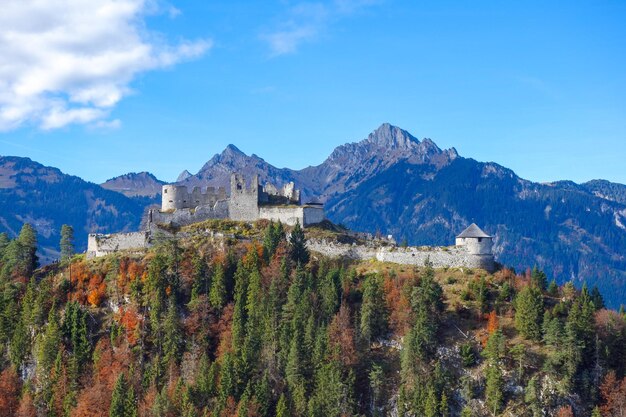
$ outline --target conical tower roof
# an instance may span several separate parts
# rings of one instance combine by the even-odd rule
[[[473,223],[463,231],[456,237],[459,238],[490,238],[493,237],[487,234],[482,230],[474,223]]]

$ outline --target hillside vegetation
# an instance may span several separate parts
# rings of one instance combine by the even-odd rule
[[[306,250],[304,233],[296,226],[287,237],[281,225],[263,223],[245,227],[231,222],[220,226],[234,236],[203,233],[201,227],[185,230],[187,238],[162,240],[143,253],[121,253],[91,260],[69,254],[66,240],[63,261],[36,270],[36,234],[28,224],[14,241],[0,236],[0,416],[313,416],[592,416],[624,416],[626,412],[626,316],[605,308],[599,291],[577,290],[570,284],[557,288],[538,268],[518,276],[506,268],[492,275],[480,270],[441,269],[328,259]]]

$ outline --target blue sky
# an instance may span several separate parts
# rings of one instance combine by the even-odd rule
[[[97,183],[130,171],[149,171],[170,182],[184,169],[194,172],[231,142],[248,154],[255,153],[278,167],[300,168],[321,163],[336,145],[360,140],[385,121],[401,127],[420,138],[431,137],[441,148],[456,147],[462,156],[501,163],[523,177],[538,181],[569,179],[580,182],[599,177],[626,184],[626,1],[554,2],[470,2],[369,0],[239,2],[119,0],[115,10],[109,0],[63,0],[64,7],[47,7],[30,0],[10,0],[11,10],[0,17],[0,154],[25,156]]]

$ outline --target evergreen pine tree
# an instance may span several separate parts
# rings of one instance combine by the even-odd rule
[[[37,262],[38,262],[36,254],[37,246],[37,234],[34,228],[29,223],[25,223],[21,229],[20,233],[17,239],[24,248],[27,254],[27,258],[30,262],[30,265],[33,269],[37,267]]]
[[[441,417],[447,417],[451,414],[450,413],[447,396],[445,392],[442,392],[440,402],[439,408],[439,412]]]
[[[117,379],[112,393],[112,397],[110,406],[109,411],[109,417],[127,417],[126,411],[127,405],[127,392],[128,388],[125,379],[124,374],[121,372]]]
[[[183,346],[183,339],[177,307],[173,298],[170,298],[168,305],[168,309],[163,327],[164,332],[163,349],[163,355],[164,363],[168,364],[173,361],[178,362],[180,359],[180,353]]]
[[[61,250],[61,258],[64,262],[68,260],[73,256],[74,252],[74,234],[73,227],[69,225],[63,224],[61,230],[60,248]]]
[[[540,340],[541,336],[541,323],[543,316],[543,297],[540,289],[533,285],[529,285],[521,290],[515,299],[515,326],[522,336],[531,340]]]
[[[291,413],[290,413],[288,404],[287,399],[284,393],[281,393],[276,408],[276,417],[291,417]]]
[[[291,233],[289,240],[289,256],[292,261],[298,265],[304,265],[308,263],[309,259],[309,252],[306,246],[306,240],[304,231],[298,221]]]
[[[372,340],[384,335],[387,330],[387,314],[386,303],[382,284],[382,280],[380,276],[372,274],[366,277],[364,284],[363,295],[363,300],[361,308],[361,315],[360,330],[361,336],[368,346]]]
[[[485,392],[487,405],[490,411],[495,415],[497,415],[503,404],[504,396],[503,390],[504,386],[502,372],[497,364],[491,363],[487,366],[486,375],[486,388]]]
[[[553,279],[552,279],[548,287],[547,292],[550,296],[555,297],[558,295],[558,286],[555,280]]]
[[[531,273],[531,283],[542,291],[542,292],[546,290],[547,284],[547,277],[545,273],[543,271],[539,270],[537,266],[535,265]]]
[[[593,286],[590,297],[592,302],[593,303],[596,310],[599,310],[604,308],[605,307],[604,300],[597,286]]]
[[[218,310],[222,309],[226,303],[227,290],[226,285],[226,277],[225,273],[224,268],[221,263],[218,263],[215,270],[209,295],[209,300],[212,307]]]

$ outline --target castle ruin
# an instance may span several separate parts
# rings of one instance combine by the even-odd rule
[[[305,227],[322,222],[325,218],[323,206],[319,204],[301,204],[301,192],[295,188],[293,181],[280,188],[268,183],[264,187],[259,184],[258,176],[254,176],[248,185],[241,174],[232,173],[230,183],[230,196],[227,196],[224,188],[208,187],[204,193],[200,187],[194,187],[190,193],[186,186],[174,185],[163,185],[161,210],[152,210],[149,214],[148,223],[152,223],[175,226],[181,226],[198,222],[209,219],[228,219],[238,221],[255,221],[261,219],[280,221],[285,224],[293,226],[298,223]]]
[[[264,187],[259,184],[258,176],[254,176],[248,185],[241,174],[232,173],[230,183],[230,196],[224,188],[208,187],[204,189],[195,186],[190,193],[186,186],[174,185],[163,185],[161,210],[151,209],[146,220],[146,230],[132,233],[100,234],[89,234],[87,257],[102,256],[122,250],[139,250],[151,246],[154,226],[178,227],[211,219],[226,219],[249,222],[264,219],[280,222],[292,226],[298,223],[304,227],[322,222],[325,218],[323,206],[319,204],[301,204],[301,195],[292,181],[280,188],[268,183]],[[371,260],[421,266],[428,260],[435,268],[453,267],[480,268],[492,272],[496,269],[493,251],[493,237],[481,230],[474,222],[456,237],[455,246],[443,247],[397,247],[395,243],[384,245],[371,241],[365,244],[348,244],[312,239],[307,242],[309,249],[326,256],[362,260]]]

